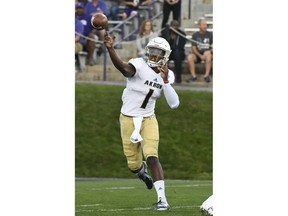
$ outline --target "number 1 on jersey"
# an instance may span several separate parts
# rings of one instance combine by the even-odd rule
[[[152,95],[154,91],[153,89],[150,89],[145,98],[141,106],[141,108],[145,109],[149,100]]]

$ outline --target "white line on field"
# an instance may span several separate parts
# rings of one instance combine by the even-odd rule
[[[94,188],[90,190],[104,190],[102,189],[107,190],[128,190],[137,188],[133,186],[131,187],[115,187],[101,188]]]
[[[75,210],[75,212],[93,212],[95,210]]]
[[[102,204],[88,204],[86,205],[77,205],[75,206],[86,207],[90,207],[104,205]]]
[[[196,184],[194,185],[167,185],[164,187],[199,187],[206,186],[210,186],[213,184]]]
[[[108,187],[104,188],[86,188],[86,190],[127,190],[136,189],[136,187]],[[75,189],[78,190],[80,189]]]
[[[140,208],[124,209],[96,209],[92,210],[91,208],[91,210],[83,209],[84,210],[80,209],[76,210],[76,212],[93,212],[93,211],[97,212],[101,211],[99,212],[110,212],[127,211],[143,211],[152,210],[155,208],[151,207],[147,207],[145,208]],[[200,206],[173,206],[171,207],[172,211],[174,209],[185,209],[200,208]]]

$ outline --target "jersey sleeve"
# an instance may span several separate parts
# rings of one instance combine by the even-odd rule
[[[133,58],[129,60],[128,63],[129,64],[133,65],[136,70],[136,74],[139,69],[140,64],[141,66],[139,59],[140,58]]]
[[[138,77],[140,72],[141,74],[141,70],[140,70],[143,63],[143,59],[141,58],[133,58],[129,60],[128,63],[129,64],[133,65],[136,71],[133,77],[135,77],[135,75],[138,75]]]
[[[168,80],[170,84],[173,84],[175,80],[175,76],[173,72],[173,70],[172,72],[169,68],[168,71],[169,69],[168,76]]]

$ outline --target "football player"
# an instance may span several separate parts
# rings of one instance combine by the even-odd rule
[[[149,190],[154,186],[158,197],[155,210],[169,210],[169,205],[165,195],[164,174],[158,156],[159,133],[158,124],[154,111],[156,100],[160,97],[162,90],[169,106],[173,109],[179,107],[179,98],[175,90],[171,85],[174,81],[174,75],[172,71],[168,69],[167,64],[171,51],[169,43],[163,38],[159,37],[150,40],[145,48],[146,52],[145,58],[132,58],[126,63],[122,61],[115,51],[113,47],[114,38],[106,33],[104,41],[111,59],[114,65],[127,79],[126,87],[123,92],[122,97],[123,102],[119,119],[124,154],[126,156],[128,168],[140,178],[146,185]],[[152,178],[148,175],[147,164],[151,172]],[[146,162],[141,160],[143,154]]]

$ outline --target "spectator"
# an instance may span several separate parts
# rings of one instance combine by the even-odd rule
[[[88,64],[92,66],[93,65],[96,63],[93,57],[93,55],[95,47],[95,34],[99,33],[95,30],[94,29],[91,24],[91,15],[84,13],[84,4],[81,2],[80,2],[76,4],[76,10],[75,14],[76,18],[80,20],[84,27],[84,31],[83,35],[93,40],[86,39],[85,44],[85,50],[87,50],[88,54]]]
[[[79,2],[83,3],[84,7],[85,7],[88,2],[88,0],[75,0],[75,6],[77,3],[81,3]]]
[[[171,10],[173,13],[173,20],[178,20],[179,24],[180,23],[180,19],[181,5],[181,0],[164,0],[163,9],[163,18],[161,27],[164,28],[166,25],[168,21]]]
[[[172,20],[170,24],[170,26],[178,32],[182,34],[184,36],[179,35],[168,26],[166,27],[162,33],[162,37],[166,39],[169,43],[172,51],[170,55],[169,60],[173,60],[174,61],[175,69],[175,82],[177,83],[181,83],[182,81],[182,76],[181,78],[182,72],[182,61],[185,60],[185,52],[186,36],[185,32],[180,29],[179,26],[180,26],[178,21],[176,20]]]
[[[191,78],[187,81],[193,81],[197,80],[197,77],[195,71],[195,63],[199,63],[202,61],[206,62],[205,63],[205,72],[204,79],[206,82],[210,82],[210,78],[209,76],[212,66],[212,64],[213,50],[211,45],[213,45],[213,36],[212,32],[207,31],[207,24],[205,19],[201,17],[198,21],[198,23],[199,31],[195,32],[192,36],[192,39],[201,43],[202,44],[198,44],[194,42],[192,42],[192,53],[188,55],[188,62],[191,75]]]
[[[102,13],[104,14],[108,17],[110,14],[110,12],[107,7],[106,3],[102,0],[93,0],[90,2],[88,2],[84,9],[84,12],[87,14],[94,16],[94,14],[100,12],[98,13]]]
[[[80,20],[79,21],[76,17],[75,19],[75,55],[76,54],[83,50],[83,38],[81,37],[77,34],[76,33],[83,34],[84,30],[84,27]]]
[[[141,1],[141,5],[144,6],[149,5],[154,1],[152,0],[144,0],[146,1]]]
[[[137,47],[138,57],[144,57],[145,52],[145,48],[149,41],[149,40],[158,36],[157,33],[154,32],[152,23],[150,20],[146,20],[144,21],[143,21],[140,28],[139,33],[137,36],[137,41],[136,39]]]
[[[124,12],[122,16],[123,21],[124,20],[131,16],[132,15],[137,14],[138,12],[138,8],[140,4],[140,0],[125,0],[124,3],[125,7]]]
[[[110,10],[110,19],[115,20],[119,20],[118,14],[119,10],[119,5],[120,5],[122,1],[120,0],[111,0],[109,3],[111,3],[107,6],[109,6]],[[108,2],[106,3],[108,4]]]
[[[139,6],[143,4],[147,4],[148,1],[138,0],[125,0],[124,2],[125,6],[124,13],[122,15],[122,20],[124,20],[131,16],[134,16],[138,14]],[[139,20],[139,16],[133,18],[132,23],[133,21],[134,29],[137,30],[139,29],[139,22],[142,22]],[[130,40],[134,40],[135,38],[134,36],[130,36],[129,38]]]
[[[97,13],[102,13],[109,17],[110,13],[109,9],[107,7],[106,3],[102,0],[91,0],[91,2],[88,2],[84,9],[85,14],[91,15],[94,16],[96,12]],[[99,41],[104,41],[104,38],[105,30],[100,30],[102,31],[96,31],[97,35],[99,39]],[[100,56],[103,51],[104,44],[98,48],[97,55]]]
[[[123,21],[124,20],[128,18],[130,16],[138,13],[139,7],[141,5],[148,5],[152,3],[152,0],[125,0],[124,3],[126,7],[125,6],[124,12],[122,16]]]
[[[139,15],[140,21],[140,22],[144,21],[146,19],[150,19],[148,18],[152,17],[153,11],[154,10],[152,6],[151,6],[153,2],[153,0],[143,0],[139,1],[141,2],[140,6],[146,6],[147,9],[143,9],[141,12],[140,17]]]

